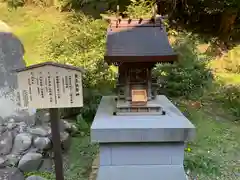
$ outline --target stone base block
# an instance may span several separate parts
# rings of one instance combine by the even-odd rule
[[[100,166],[98,171],[97,180],[149,180],[187,180],[186,174],[185,174],[183,166],[179,165],[142,165],[136,166],[138,165],[133,165],[131,166]]]
[[[111,166],[134,165],[182,165],[184,158],[184,142],[180,143],[136,143],[106,144],[100,144],[100,166]]]
[[[185,172],[183,167],[184,153],[184,145],[183,141],[178,143],[126,143],[104,144],[100,144],[100,150],[99,157],[100,155],[99,168],[97,178],[97,180],[135,180],[144,180],[148,179],[153,180],[186,180]]]

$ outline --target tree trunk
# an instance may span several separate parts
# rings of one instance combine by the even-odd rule
[[[235,21],[237,17],[237,13],[239,13],[235,10],[229,9],[227,10],[226,10],[222,13],[220,25],[219,30],[218,32],[221,39],[225,41],[228,41],[230,37],[232,31],[234,27]]]

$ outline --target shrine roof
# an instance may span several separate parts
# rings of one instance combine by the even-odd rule
[[[107,36],[107,48],[105,56],[105,60],[108,62],[168,62],[177,61],[177,55],[172,48],[169,42],[167,34],[165,29],[160,18],[159,18],[154,22],[150,20],[135,19],[131,20],[127,19],[117,20],[112,20],[108,29]]]

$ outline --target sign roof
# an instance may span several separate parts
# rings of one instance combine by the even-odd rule
[[[43,62],[45,63],[41,63],[37,64],[22,68],[14,70],[17,72],[27,71],[28,70],[37,68],[45,66],[51,66],[58,67],[66,69],[78,71],[83,73],[86,71],[83,68],[79,67],[71,66],[73,65],[62,64],[54,62]]]

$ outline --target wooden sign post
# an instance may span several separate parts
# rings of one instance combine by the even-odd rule
[[[17,102],[20,107],[27,108],[45,109],[50,108],[50,113],[51,125],[54,156],[56,180],[64,180],[63,169],[60,135],[59,126],[59,122],[60,118],[59,113],[59,108],[83,107],[82,79],[82,74],[84,71],[82,68],[50,62],[46,62],[20,69],[16,70],[17,73],[18,83]]]

